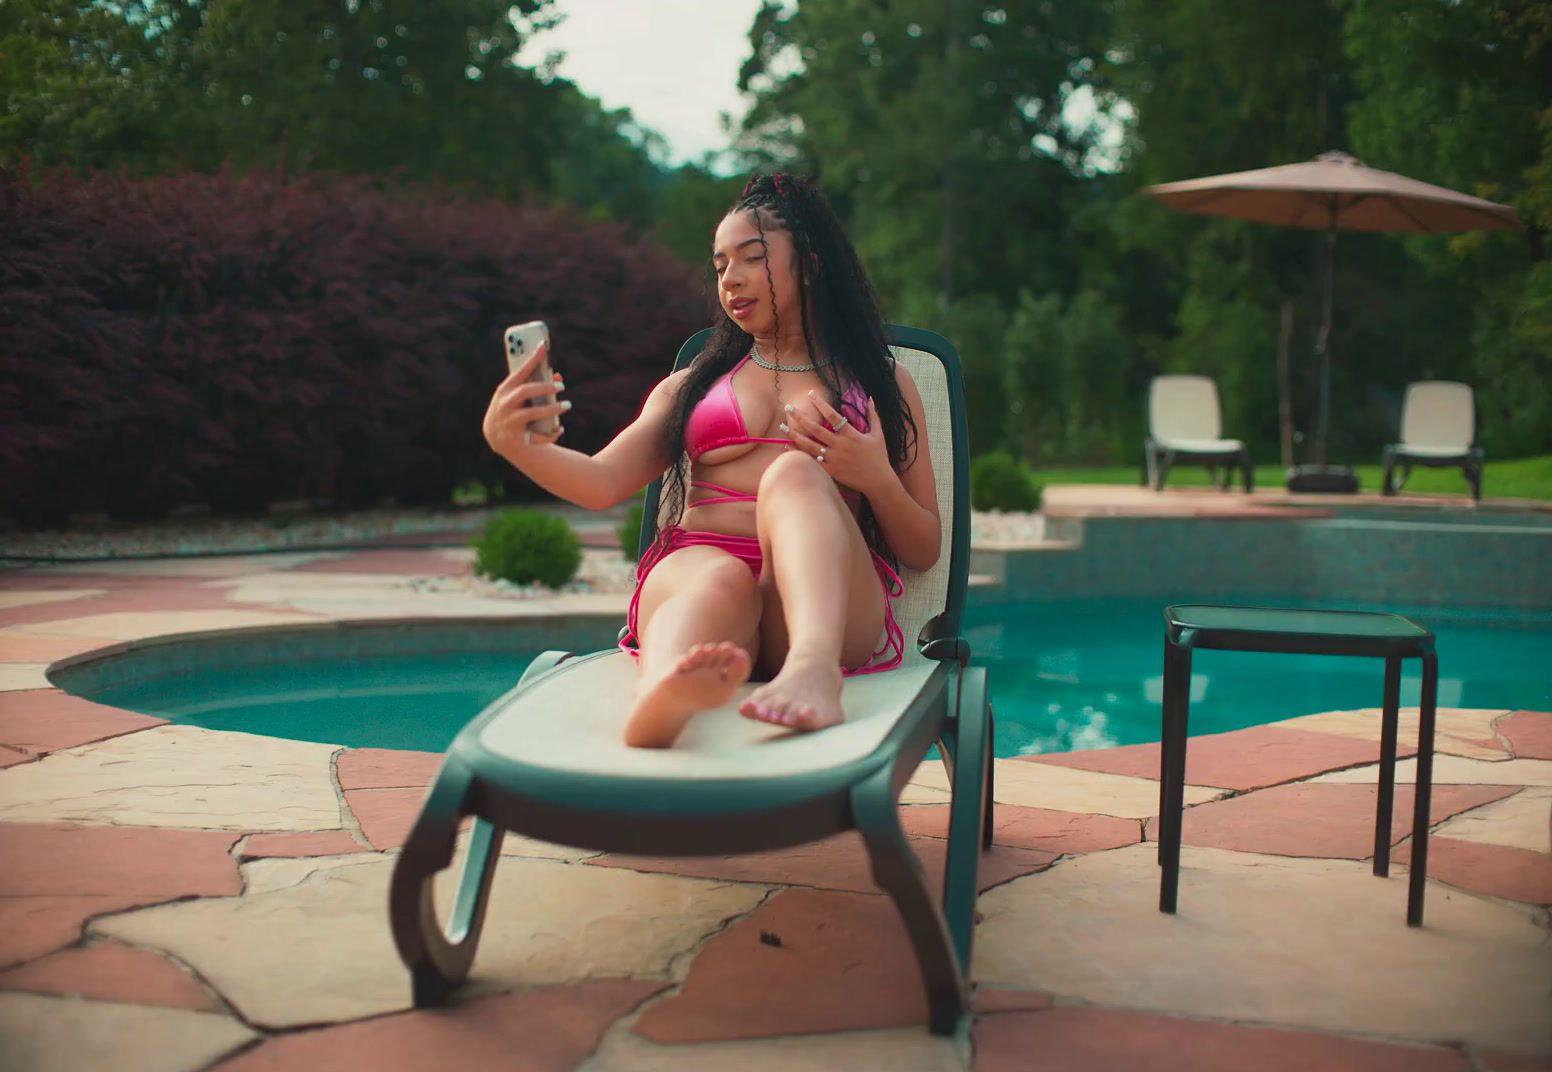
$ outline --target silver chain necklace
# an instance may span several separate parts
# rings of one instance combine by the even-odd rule
[[[833,361],[827,360],[821,362],[796,365],[784,365],[778,362],[767,361],[761,353],[755,340],[751,339],[751,356],[757,366],[775,372],[773,387],[778,403],[783,404],[780,376],[783,371],[792,372],[814,371],[822,367],[828,366]]]

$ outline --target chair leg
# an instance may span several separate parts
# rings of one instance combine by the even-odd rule
[[[1166,731],[1172,739],[1167,747],[1168,759],[1162,796],[1162,810],[1159,817],[1160,861],[1162,868],[1159,909],[1164,913],[1176,912],[1183,815],[1183,795],[1187,738],[1188,707],[1190,691],[1191,651],[1186,645],[1166,641],[1164,695]]]
[[[1381,492],[1383,496],[1394,496],[1398,490],[1393,483],[1393,477],[1396,461],[1393,447],[1386,447],[1382,456],[1382,469]]]
[[[863,837],[868,852],[875,881],[894,900],[916,954],[929,1006],[929,1028],[934,1035],[954,1035],[969,1010],[968,987],[944,913],[930,892],[921,865],[912,852],[899,825],[898,812],[891,789],[892,771],[887,765],[851,790],[853,816]]]
[[[1162,491],[1166,481],[1168,473],[1174,462],[1174,455],[1172,451],[1163,450],[1158,453],[1155,469],[1154,490]]]
[[[944,877],[944,913],[960,964],[967,967],[971,963],[975,903],[978,891],[979,857],[985,845],[988,790],[986,775],[990,746],[988,710],[985,667],[967,667],[960,672],[959,712],[955,722],[957,769],[952,785],[950,821]]]
[[[433,878],[450,864],[471,781],[467,771],[449,764],[441,772],[394,868],[390,884],[390,925],[401,960],[410,971],[415,1007],[442,1005],[467,976],[481,936],[490,888],[504,832],[483,819],[477,819],[446,930],[437,917],[433,893]]]
[[[1468,458],[1464,466],[1465,476],[1474,502],[1480,502],[1484,462],[1483,453],[1475,449]]]
[[[1407,922],[1410,927],[1422,926],[1427,864],[1435,725],[1437,680],[1437,657],[1431,650],[1422,656],[1422,684],[1420,702],[1419,731],[1414,804],[1412,856],[1408,898]]]
[[[986,708],[986,755],[983,828],[982,845],[983,850],[990,850],[995,834],[995,802],[994,798],[995,782],[995,722],[992,708],[989,701]]]
[[[1241,452],[1240,465],[1244,492],[1248,495],[1254,490],[1254,467],[1247,447]]]
[[[1382,715],[1382,725],[1373,872],[1378,877],[1388,877],[1393,824],[1394,773],[1397,750],[1401,664],[1400,657],[1386,657]]]

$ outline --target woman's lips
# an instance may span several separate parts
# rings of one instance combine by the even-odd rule
[[[754,299],[736,299],[728,305],[730,315],[737,319],[745,319],[752,313],[757,303]]]

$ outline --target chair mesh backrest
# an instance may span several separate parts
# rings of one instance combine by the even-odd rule
[[[1150,385],[1149,414],[1150,434],[1156,439],[1218,439],[1221,435],[1221,418],[1218,394],[1213,378],[1199,375],[1164,375],[1153,378]]]
[[[900,570],[905,593],[895,604],[895,615],[904,635],[908,657],[916,651],[915,641],[923,625],[931,618],[944,611],[949,591],[952,529],[955,516],[954,458],[949,389],[945,366],[934,354],[925,351],[898,346],[891,349],[896,358],[910,373],[920,393],[927,427],[919,430],[925,435],[929,444],[940,520],[940,554],[935,564],[927,571]]]
[[[1474,438],[1474,409],[1472,388],[1466,384],[1449,381],[1423,381],[1410,384],[1406,393],[1403,409],[1401,440],[1406,445],[1447,448],[1458,447],[1464,450],[1472,445]]]

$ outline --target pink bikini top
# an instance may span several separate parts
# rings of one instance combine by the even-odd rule
[[[734,368],[714,382],[705,396],[692,411],[686,423],[685,434],[686,451],[693,461],[714,448],[745,443],[788,444],[788,438],[758,437],[749,435],[732,384],[732,378],[753,354],[742,359]],[[867,432],[867,396],[855,382],[846,388],[839,409],[859,431]],[[697,500],[686,508],[724,502],[753,502],[755,495],[736,492],[708,482],[691,481],[690,487],[719,492],[721,497]],[[842,495],[850,501],[856,492],[846,491]]]

